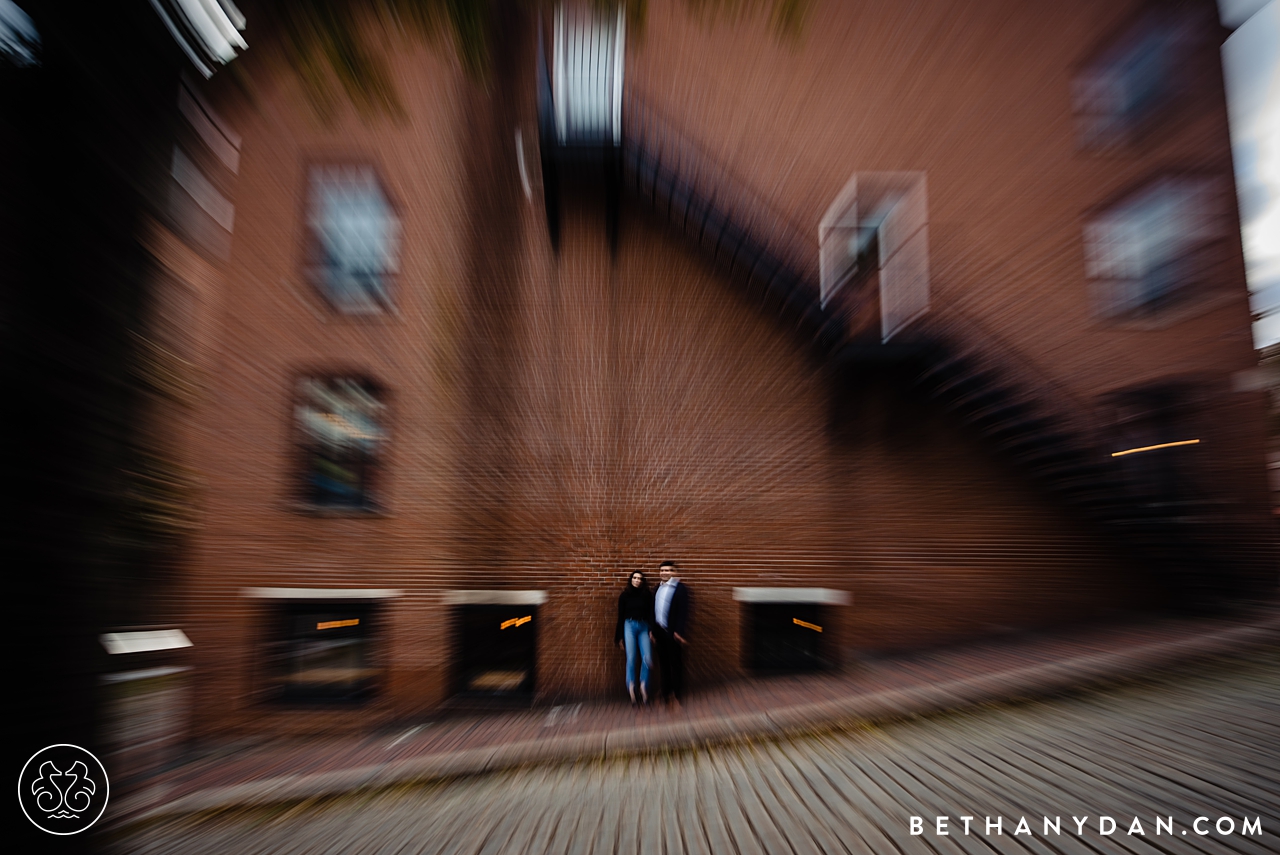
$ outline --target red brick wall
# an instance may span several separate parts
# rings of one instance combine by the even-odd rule
[[[901,7],[815,2],[799,38],[779,38],[762,15],[691,25],[681,2],[652,3],[643,39],[633,43],[628,60],[629,85],[729,170],[742,177],[794,222],[814,226],[852,173],[924,169],[928,175],[932,313],[960,317],[982,337],[999,339],[1039,373],[1060,383],[1087,407],[1110,391],[1178,378],[1193,378],[1215,402],[1208,413],[1238,412],[1241,419],[1218,419],[1221,429],[1240,432],[1197,450],[1206,479],[1232,495],[1232,502],[1257,523],[1263,507],[1261,404],[1256,395],[1232,390],[1232,373],[1255,366],[1240,244],[1219,49],[1222,39],[1213,2],[1166,4],[1090,2],[1055,7],[1013,2],[967,3],[939,0]],[[1158,175],[1187,173],[1217,178],[1225,238],[1214,246],[1213,282],[1178,309],[1147,322],[1121,324],[1099,318],[1084,271],[1083,224],[1096,210]],[[1079,148],[1071,89],[1077,72],[1125,31],[1145,8],[1177,7],[1199,15],[1194,49],[1182,69],[1192,84],[1137,144],[1101,154]]]
[[[538,689],[548,698],[622,693],[621,654],[611,645],[616,597],[628,571],[679,560],[697,601],[690,669],[696,684],[740,675],[738,586],[819,586],[851,591],[853,606],[836,610],[832,634],[837,651],[932,644],[1017,627],[1081,620],[1144,602],[1144,583],[1086,528],[955,424],[915,405],[891,384],[841,387],[776,318],[642,212],[625,209],[617,257],[610,256],[599,199],[567,199],[560,254],[550,250],[535,173],[533,201],[525,200],[516,168],[515,127],[532,139],[531,28],[514,22],[504,36],[513,50],[486,85],[468,81],[441,52],[403,47],[390,55],[408,116],[400,122],[343,111],[325,125],[265,48],[245,57],[264,82],[255,107],[224,96],[221,108],[244,138],[232,258],[225,267],[193,457],[203,477],[203,528],[189,557],[188,628],[197,650],[200,728],[355,725],[431,708],[447,697],[453,650],[442,592],[459,588],[547,589],[550,599],[539,611]],[[653,3],[645,35],[628,52],[628,79],[732,169],[799,221],[813,225],[853,171],[929,170],[935,312],[968,311],[1083,398],[1171,374],[1206,376],[1236,418],[1218,428],[1223,492],[1247,521],[1262,477],[1258,405],[1225,389],[1231,373],[1251,362],[1239,243],[1225,246],[1225,298],[1160,329],[1124,329],[1097,322],[1088,303],[1080,235],[1085,212],[1157,164],[1231,172],[1220,88],[1142,157],[1100,157],[1077,152],[1070,110],[1070,72],[1129,11],[1099,2],[1057,11],[1013,2],[972,8],[938,0],[908,10],[818,3],[798,43],[780,42],[760,20],[696,26],[677,5]],[[240,594],[245,586],[395,588],[380,646],[390,677],[378,703],[359,713],[276,713],[258,703],[263,605]],[[404,245],[393,313],[371,320],[332,313],[303,277],[305,165],[333,158],[374,162],[400,210]],[[324,370],[363,372],[389,389],[391,429],[382,515],[342,517],[302,514],[292,505],[291,404],[295,377]]]
[[[390,667],[389,690],[375,709],[410,710],[440,701],[448,652],[438,615],[440,590],[466,586],[449,549],[458,423],[457,341],[465,264],[464,222],[452,214],[463,205],[458,133],[467,86],[450,63],[424,47],[401,54],[400,61],[417,73],[399,78],[408,118],[362,118],[351,111],[326,124],[310,110],[294,78],[279,72],[269,50],[260,54],[254,79],[264,84],[254,105],[225,97],[221,108],[244,139],[233,246],[215,325],[218,343],[211,360],[197,453],[204,480],[203,528],[191,556],[188,614],[198,658],[199,725],[206,729],[256,720],[262,715],[253,693],[262,688],[261,645],[267,606],[240,593],[247,586],[395,588],[406,595],[390,603],[380,652]],[[400,212],[403,248],[393,289],[396,311],[378,318],[347,318],[332,311],[304,276],[306,166],[329,159],[373,162]],[[302,513],[295,507],[296,459],[292,449],[294,381],[308,372],[354,372],[370,376],[388,390],[390,437],[380,495],[386,513],[345,517]]]

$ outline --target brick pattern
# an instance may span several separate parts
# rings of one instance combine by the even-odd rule
[[[265,46],[244,58],[267,83],[255,108],[226,95],[219,107],[244,138],[235,234],[206,361],[209,381],[191,446],[204,483],[203,528],[189,554],[186,627],[197,648],[199,729],[358,727],[436,707],[450,692],[451,634],[442,592],[457,588],[547,589],[550,599],[539,611],[538,690],[546,700],[621,693],[622,656],[611,646],[615,598],[628,572],[679,560],[697,600],[690,673],[694,689],[741,674],[740,617],[732,586],[820,586],[852,591],[853,606],[836,610],[830,643],[837,652],[923,646],[1015,628],[1081,620],[1145,602],[1144,583],[1088,529],[940,415],[918,408],[891,383],[839,386],[783,325],[642,213],[624,210],[617,256],[610,255],[600,198],[569,188],[560,253],[551,253],[537,192],[524,199],[512,128],[532,140],[532,26],[515,18],[501,36],[510,49],[487,86],[468,80],[442,52],[393,44],[389,54],[408,114],[404,121],[344,114],[324,125]],[[1124,11],[1100,2],[1061,12],[1004,4],[966,11],[964,27],[951,27],[952,9],[938,1],[904,13],[817,3],[799,49],[778,41],[760,21],[699,28],[668,4],[654,3],[645,37],[629,53],[628,78],[692,135],[801,222],[814,222],[853,170],[929,169],[935,312],[961,306],[1083,397],[1159,377],[1197,372],[1219,385],[1251,360],[1239,246],[1230,245],[1228,301],[1160,330],[1099,326],[1087,304],[1080,235],[1084,212],[1158,162],[1231,174],[1220,86],[1153,153],[1103,159],[1074,151],[1069,71]],[[243,586],[395,588],[378,651],[388,676],[379,700],[361,711],[275,711],[259,703],[264,604],[241,596]],[[405,230],[392,313],[360,318],[336,314],[304,278],[306,166],[326,160],[375,164]],[[298,375],[338,371],[366,374],[387,388],[391,438],[384,465],[384,514],[305,514],[293,504],[290,407]],[[1247,530],[1262,478],[1258,403],[1223,392],[1222,410],[1240,414],[1209,452]],[[1247,548],[1271,548],[1260,531]]]
[[[1173,670],[1173,679],[1184,681],[1193,662],[1219,671],[1255,651],[1273,646],[1280,620],[1273,612],[1261,612],[1242,623],[1182,619],[1108,625],[952,646],[947,649],[864,660],[841,675],[774,677],[701,691],[678,711],[659,706],[634,711],[627,703],[578,704],[482,716],[441,716],[373,733],[316,739],[208,740],[195,758],[147,781],[147,787],[114,802],[108,821],[123,822],[338,794],[363,789],[418,783],[530,764],[651,753],[773,737],[805,730],[826,730],[1005,701],[1020,701],[1133,679],[1149,680],[1155,672]]]

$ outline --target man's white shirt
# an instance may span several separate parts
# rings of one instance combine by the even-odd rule
[[[674,579],[660,584],[658,588],[655,600],[655,617],[657,622],[663,629],[667,629],[670,609],[678,579]]]

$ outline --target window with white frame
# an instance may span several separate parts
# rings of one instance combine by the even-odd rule
[[[1179,300],[1194,287],[1205,283],[1208,275],[1207,249],[1223,229],[1212,179],[1168,176],[1154,182],[1089,220],[1084,229],[1086,275],[1092,281],[1096,308],[1101,316],[1120,318],[1153,313]]]
[[[859,267],[878,270],[882,339],[887,341],[929,309],[928,219],[927,176],[923,171],[856,173],[829,207],[819,226],[819,258],[821,298],[824,306],[861,272]]]
[[[318,166],[311,169],[309,176],[309,225],[311,233],[311,275],[316,284],[335,307],[344,313],[367,314],[384,311],[391,306],[390,283],[398,268],[400,222],[374,170],[368,165],[351,166]]]

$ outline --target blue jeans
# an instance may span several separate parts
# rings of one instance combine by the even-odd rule
[[[624,625],[624,638],[626,654],[626,682],[629,689],[634,685],[634,675],[636,668],[637,651],[640,657],[640,684],[647,689],[652,658],[648,624],[642,620],[628,619]]]

